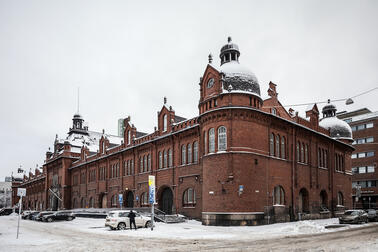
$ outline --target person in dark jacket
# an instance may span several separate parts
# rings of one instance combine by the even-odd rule
[[[132,223],[134,226],[135,230],[137,230],[135,221],[135,217],[136,217],[135,213],[131,210],[128,217],[129,217],[130,224],[130,228],[132,231]]]

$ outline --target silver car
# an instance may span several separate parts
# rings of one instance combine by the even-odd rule
[[[130,228],[130,221],[128,216],[130,212],[130,210],[117,210],[115,211],[110,211],[107,216],[105,220],[105,226],[108,227],[113,230],[116,229],[123,230],[129,228]],[[142,227],[150,227],[151,223],[151,219],[148,217],[146,217],[137,212],[133,212],[135,213],[135,221],[137,228]]]
[[[347,210],[349,211],[345,211],[343,215],[340,217],[339,218],[339,223],[342,224],[348,223],[353,224],[359,224],[364,222],[367,223],[368,221],[368,216],[366,212],[362,210]]]

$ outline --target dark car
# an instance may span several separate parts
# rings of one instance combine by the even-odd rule
[[[71,212],[61,211],[59,211],[52,214],[43,216],[42,219],[42,221],[46,222],[50,222],[58,220],[65,220],[70,221],[74,219],[75,219],[75,215]]]
[[[50,215],[54,213],[55,212],[49,211],[44,211],[39,213],[35,216],[34,216],[33,220],[40,221],[42,221],[42,217],[46,215]]]
[[[40,212],[34,211],[25,211],[21,214],[21,218],[24,219],[29,219],[29,220],[31,219],[31,215],[32,215],[36,213],[38,214]]]
[[[349,211],[345,211],[343,215],[340,217],[339,218],[339,223],[341,224],[348,223],[355,224],[359,224],[364,222],[367,223],[368,221],[368,215],[365,211],[361,210],[347,210]]]
[[[377,211],[373,209],[370,209],[366,210],[366,211],[368,215],[368,221],[371,222],[378,221],[378,218]]]
[[[34,211],[28,215],[27,219],[31,220],[35,220],[36,216],[41,212],[39,211]]]
[[[13,208],[4,208],[0,209],[0,216],[10,215],[13,211]]]

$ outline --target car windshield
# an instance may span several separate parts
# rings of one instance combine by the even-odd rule
[[[113,212],[109,212],[108,215],[110,217],[115,217],[115,213]]]
[[[358,215],[358,212],[356,211],[348,211],[343,214],[345,215],[349,215],[353,216]]]

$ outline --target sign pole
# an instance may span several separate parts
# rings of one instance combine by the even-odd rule
[[[155,176],[149,175],[149,202],[151,205],[151,231],[153,231],[154,225],[154,213],[155,195]]]
[[[19,211],[18,218],[17,233],[17,240],[19,235],[19,230],[20,218],[22,207],[22,194],[19,201]]]

